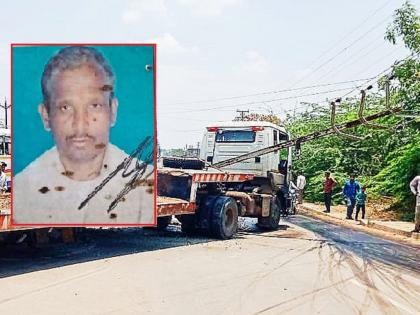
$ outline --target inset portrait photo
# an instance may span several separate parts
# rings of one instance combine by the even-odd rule
[[[135,45],[86,44],[76,45],[40,45],[12,44],[12,203],[12,224],[17,226],[60,225],[78,226],[89,225],[152,225],[156,222],[155,207],[155,147],[156,139],[155,116],[155,44]]]

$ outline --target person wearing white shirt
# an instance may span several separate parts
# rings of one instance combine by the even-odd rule
[[[7,177],[4,171],[0,167],[0,189],[1,193],[3,193],[7,191]]]
[[[298,191],[298,204],[302,204],[303,203],[304,189],[306,185],[306,179],[302,172],[300,172],[297,178],[296,187],[297,185]]]
[[[416,197],[415,217],[415,227],[413,231],[411,232],[414,232],[419,233],[420,231],[420,175],[414,178],[410,183],[410,187],[411,191]]]

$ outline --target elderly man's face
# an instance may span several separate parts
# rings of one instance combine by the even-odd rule
[[[105,81],[102,74],[96,67],[88,65],[84,65],[74,69],[65,70],[57,75],[51,86],[51,104],[49,104],[49,113],[44,105],[40,105],[40,112],[46,129],[51,128],[56,145],[61,157],[76,162],[87,162],[92,160],[99,154],[103,152],[109,141],[109,132],[111,125],[115,122],[117,105],[116,100],[113,100],[110,107],[109,100],[110,91],[109,87]]]

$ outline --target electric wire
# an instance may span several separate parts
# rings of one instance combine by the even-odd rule
[[[313,88],[330,86],[337,85],[352,83],[356,82],[363,81],[371,78],[363,78],[359,79],[344,81],[329,83],[319,84],[289,89],[284,89],[268,91],[250,94],[227,97],[209,99],[193,101],[182,102],[170,103],[164,103],[160,104],[161,106],[176,105],[183,105],[194,104],[214,102],[244,98],[248,97],[265,95],[272,94],[285,93],[287,92],[303,90]]]
[[[290,86],[290,88],[291,88],[305,80],[323,67],[328,64],[334,60],[343,53],[347,51],[347,50],[365,37],[370,33],[376,29],[388,20],[393,15],[390,15],[376,24],[366,32],[364,33],[355,40],[350,43],[350,44],[343,48],[337,53],[322,63],[314,69]]]

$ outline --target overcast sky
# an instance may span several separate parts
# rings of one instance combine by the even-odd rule
[[[177,148],[200,141],[204,127],[213,122],[231,120],[237,115],[236,109],[262,113],[273,112],[283,117],[287,110],[304,110],[300,102],[322,102],[345,94],[368,81],[358,81],[285,92],[281,90],[370,78],[385,70],[397,60],[408,56],[408,51],[401,45],[394,46],[383,39],[387,25],[391,22],[393,11],[405,2],[398,0],[357,0],[347,1],[325,0],[278,1],[274,0],[179,0],[77,1],[3,1],[0,39],[0,97],[10,99],[10,43],[48,42],[59,43],[74,42],[123,43],[128,42],[137,43],[152,42],[158,44],[157,68],[157,100],[158,138],[163,148]],[[420,0],[411,1],[419,9]],[[358,90],[349,95],[358,95]]]

